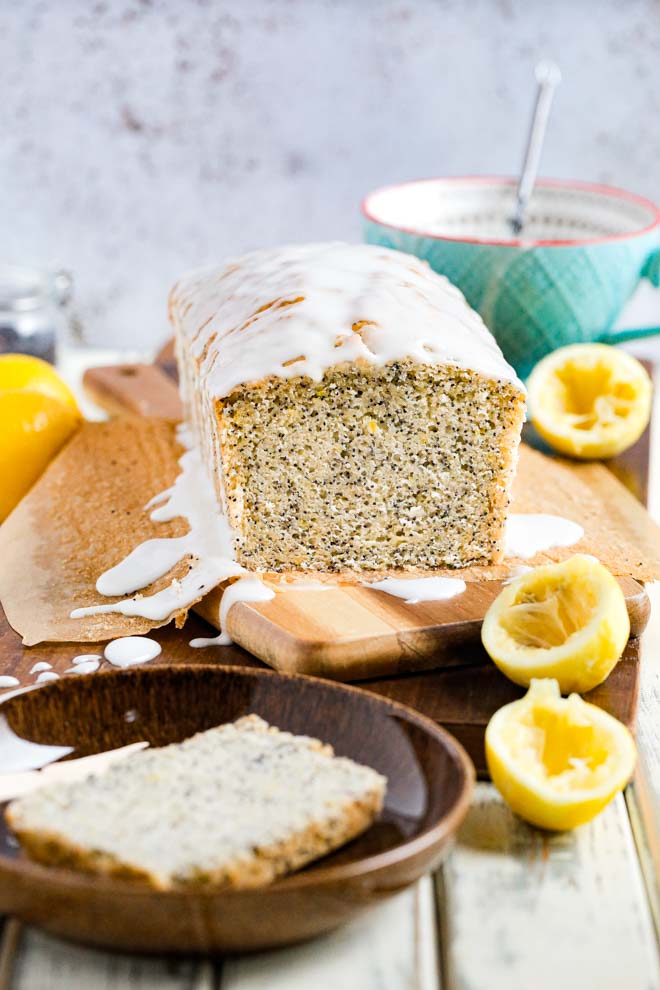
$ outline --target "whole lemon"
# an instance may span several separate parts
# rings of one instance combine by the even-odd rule
[[[4,520],[32,486],[55,455],[80,424],[81,418],[74,396],[52,367],[40,359],[20,354],[0,354],[0,522]]]

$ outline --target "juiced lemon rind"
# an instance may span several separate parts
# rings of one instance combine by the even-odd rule
[[[526,697],[502,707],[492,718],[486,730],[485,746],[488,768],[493,782],[505,801],[514,812],[529,823],[545,829],[560,831],[569,830],[594,818],[626,784],[633,773],[636,757],[634,740],[626,727],[601,709],[585,702],[577,695],[561,698],[557,681],[550,680],[533,680]],[[577,752],[570,756],[571,742],[575,743]],[[545,761],[555,765],[550,773]],[[551,731],[544,731],[544,723]],[[562,760],[567,766],[562,771]]]
[[[652,383],[642,364],[631,355],[607,344],[573,344],[559,349],[540,361],[527,382],[530,417],[538,433],[558,452],[580,459],[601,459],[615,456],[635,443],[643,432],[650,418],[652,401]]]
[[[482,625],[482,643],[493,661],[504,674],[516,684],[528,687],[532,678],[556,678],[563,694],[588,691],[604,681],[619,660],[629,637],[630,625],[625,599],[617,581],[600,562],[586,555],[578,554],[561,563],[541,566],[515,580],[504,588],[489,608]],[[568,633],[562,642],[562,631]]]

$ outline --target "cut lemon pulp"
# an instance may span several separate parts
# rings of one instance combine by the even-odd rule
[[[81,418],[73,395],[51,366],[39,359],[23,355],[0,355],[0,523],[8,515],[37,479],[53,457],[80,424]]]
[[[576,694],[562,700],[556,680],[533,680],[527,696],[498,710],[489,722],[485,739],[487,763],[493,783],[512,810],[531,824],[551,830],[567,830],[591,820],[626,784],[633,772],[635,761],[635,746],[631,735],[624,725],[596,706],[586,703]]]
[[[640,362],[625,352],[604,344],[578,344],[560,348],[538,362],[527,383],[531,419],[538,433],[556,450],[573,457],[585,459],[611,458],[631,446],[640,437],[650,419],[652,392],[651,380]]]
[[[482,627],[482,641],[486,650],[500,670],[515,683],[528,687],[532,678],[547,677],[556,678],[563,693],[588,691],[604,681],[619,659],[628,639],[630,627],[625,599],[617,581],[599,561],[586,555],[577,555],[561,563],[538,567],[520,577],[504,588],[487,611]]]

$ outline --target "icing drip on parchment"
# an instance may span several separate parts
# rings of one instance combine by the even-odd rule
[[[222,630],[226,630],[226,617],[231,605],[238,601],[266,601],[275,595],[256,575],[249,574],[235,559],[231,530],[226,518],[218,508],[214,490],[203,465],[198,449],[191,445],[187,431],[181,427],[178,434],[179,441],[188,448],[179,461],[181,471],[172,487],[152,498],[145,508],[153,521],[168,521],[177,517],[186,518],[190,531],[181,537],[150,539],[139,545],[118,564],[101,575],[95,584],[99,594],[111,597],[138,591],[167,574],[178,562],[188,557],[192,558],[191,569],[181,580],[174,580],[164,589],[152,595],[135,594],[117,602],[76,609],[70,615],[75,618],[107,612],[117,612],[129,616],[140,616],[160,622],[177,611],[187,607],[226,579],[248,575],[226,588],[221,601],[220,620]],[[150,660],[161,650],[139,649],[132,653],[129,643],[156,643],[143,637],[124,637],[107,648],[104,657],[116,666],[130,666]],[[203,642],[194,640],[195,645],[226,645],[232,642],[224,631],[218,636]]]
[[[166,521],[183,516],[191,526],[189,532],[180,537],[151,539],[140,544],[119,563],[99,577],[96,587],[99,594],[107,596],[134,594],[117,602],[78,608],[71,613],[72,619],[102,613],[118,612],[127,616],[141,616],[154,621],[163,621],[176,612],[187,607],[226,579],[248,573],[235,560],[229,523],[218,509],[214,491],[203,466],[199,452],[195,447],[189,447],[179,461],[181,471],[172,487],[151,500],[146,507],[153,521]],[[193,559],[191,568],[183,578],[171,582],[167,587],[152,595],[135,594],[169,572],[175,564],[188,557]],[[186,432],[180,429],[179,440],[186,445],[190,444]]]

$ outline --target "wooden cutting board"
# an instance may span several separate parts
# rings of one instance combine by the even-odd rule
[[[321,592],[322,619],[315,610],[313,622],[306,613],[316,592],[300,592],[301,609],[293,608],[277,622],[286,647],[278,655],[286,657],[293,637],[297,642],[319,643],[319,628],[323,637],[330,621],[335,634],[331,642],[336,656],[343,652],[352,659],[351,680],[360,679],[364,688],[410,705],[449,729],[464,745],[482,776],[485,772],[483,741],[485,728],[492,714],[502,705],[521,696],[523,692],[501,675],[485,654],[478,638],[481,615],[500,587],[495,581],[490,587],[474,585],[461,599],[410,606],[380,593],[356,589]],[[88,375],[86,384],[106,408],[179,417],[178,394],[172,387],[173,364],[170,351],[164,352],[159,367],[149,365],[97,370]],[[45,644],[25,649],[0,610],[0,674],[13,674],[25,687],[36,680],[30,672],[36,662],[46,660],[58,674],[64,675],[76,654],[103,652],[103,644]],[[188,647],[190,638],[213,634],[203,618],[191,614],[183,632],[169,626],[151,633],[163,646],[156,664],[206,664],[262,666],[256,657],[237,645],[201,651]],[[634,729],[639,681],[640,642],[637,634],[629,642],[623,658],[605,682],[585,697]],[[632,486],[637,496],[645,501],[648,473],[648,434],[612,467]],[[393,668],[400,676],[374,676],[369,651],[378,641],[377,628],[385,638],[400,643],[399,662]],[[624,583],[634,632],[640,634],[648,618],[648,599],[637,582]],[[360,636],[361,625],[343,639],[336,636],[337,595],[342,594],[342,623],[368,623],[368,636]],[[238,624],[246,606],[243,602],[230,610]],[[435,668],[419,672],[419,665]],[[230,630],[236,635],[237,628],[231,621]],[[418,671],[405,673],[414,665]],[[460,600],[460,614],[454,610]]]
[[[353,681],[396,675],[463,663],[460,647],[475,647],[479,643],[481,623],[488,608],[503,587],[500,581],[469,582],[464,593],[449,600],[413,604],[369,588],[347,585],[320,590],[290,591],[266,603],[236,603],[228,615],[228,631],[236,643],[280,671]],[[180,419],[181,411],[175,379],[175,367],[166,351],[159,364],[114,366],[92,369],[85,375],[85,385],[92,398],[111,412],[129,412]],[[648,597],[639,583],[629,577],[619,580],[628,604],[632,635],[639,636],[647,623],[649,611]],[[197,609],[211,622],[217,614],[218,598],[214,595]]]
[[[520,697],[524,692],[499,673],[478,643],[447,652],[453,666],[407,675],[361,681],[360,686],[413,707],[451,731],[465,747],[482,777],[486,772],[483,741],[486,726],[490,718],[499,707]],[[29,672],[38,661],[47,661],[56,673],[68,677],[81,676],[65,672],[72,666],[73,657],[83,653],[102,654],[105,643],[43,643],[30,648],[23,647],[20,638],[8,624],[0,606],[0,675],[14,675],[23,687],[34,684],[37,677]],[[212,635],[210,626],[197,615],[191,613],[183,630],[176,630],[172,625],[153,631],[150,635],[161,643],[162,653],[150,665],[173,664],[264,666],[259,660],[238,646],[222,647],[201,651],[188,647],[192,637]],[[587,700],[605,709],[634,730],[636,717],[639,677],[640,640],[633,637],[629,642],[623,658],[603,684],[585,696]],[[104,676],[99,673],[85,676]],[[102,669],[110,669],[107,662]]]

